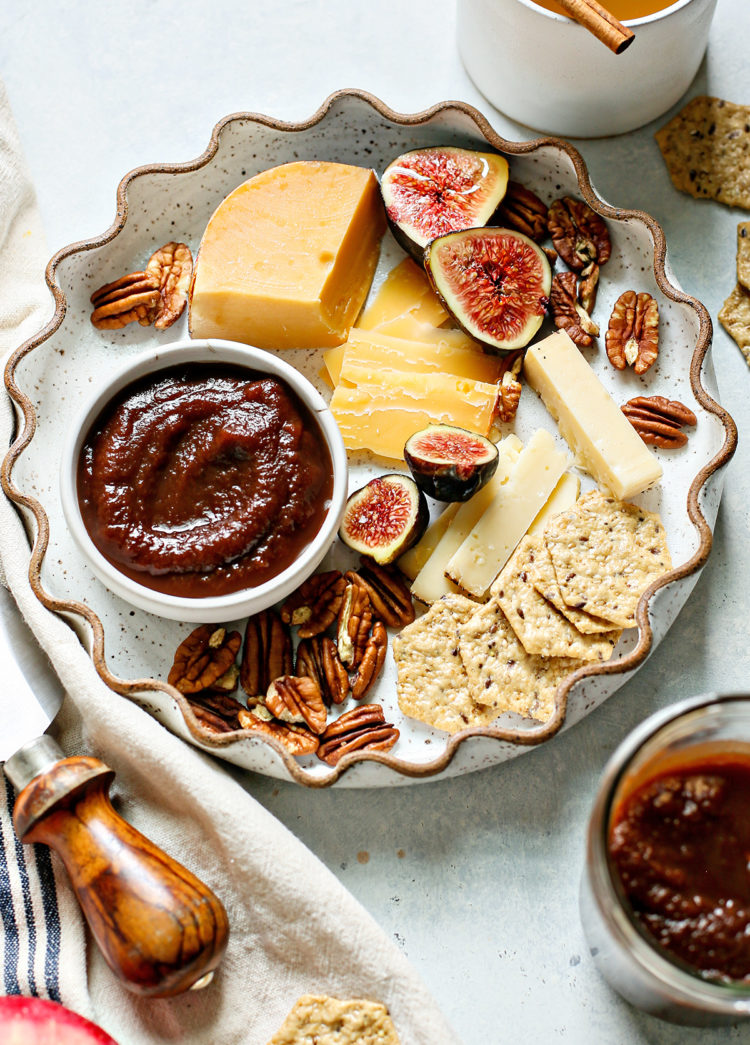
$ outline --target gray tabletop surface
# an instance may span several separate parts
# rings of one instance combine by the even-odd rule
[[[712,555],[693,594],[660,648],[632,681],[583,722],[545,746],[504,765],[460,778],[392,790],[315,792],[245,774],[246,788],[309,846],[371,913],[418,969],[466,1045],[512,1042],[682,1043],[750,1042],[750,1025],[715,1032],[674,1028],[630,1009],[599,979],[582,937],[576,905],[586,821],[601,769],[618,742],[649,713],[682,697],[715,689],[741,691],[748,681],[748,545],[750,537],[750,450],[742,437],[750,419],[750,372],[735,345],[717,324],[713,350],[722,401],[740,426],[740,447],[728,472]],[[476,104],[504,136],[522,140],[531,134],[489,107],[466,76],[456,52],[454,0],[349,0],[149,1],[36,0],[33,4],[5,4],[0,17],[0,73],[7,86],[40,200],[50,250],[100,232],[113,221],[116,184],[126,171],[145,162],[189,160],[204,150],[213,124],[227,113],[247,109],[292,120],[307,117],[335,88],[360,86],[402,112],[417,111],[448,97]],[[713,318],[734,283],[736,222],[748,216],[711,202],[696,202],[673,190],[653,139],[655,124],[620,138],[578,143],[599,193],[618,205],[647,210],[665,226],[672,266],[684,287],[705,302]],[[750,104],[750,12],[746,0],[719,0],[706,58],[690,90]]]

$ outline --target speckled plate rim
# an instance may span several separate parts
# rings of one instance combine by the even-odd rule
[[[533,728],[473,727],[449,737],[440,756],[428,764],[413,764],[388,753],[348,755],[326,776],[312,776],[278,743],[262,737],[279,755],[291,779],[304,786],[318,788],[333,785],[354,763],[376,761],[409,778],[431,778],[448,767],[461,744],[471,737],[485,737],[527,746],[536,745],[554,736],[564,723],[569,693],[576,683],[591,676],[621,674],[634,670],[646,659],[654,640],[648,615],[649,603],[657,591],[702,569],[712,547],[712,532],[699,504],[700,494],[710,477],[729,462],[737,446],[737,427],[729,414],[709,393],[701,382],[701,368],[712,341],[712,322],[704,304],[676,287],[666,275],[666,240],[660,224],[644,211],[615,208],[599,198],[593,190],[584,160],[574,145],[548,135],[524,142],[509,142],[498,135],[478,109],[458,101],[444,101],[414,115],[397,113],[367,91],[345,89],[332,93],[310,118],[301,122],[284,122],[258,113],[238,112],[217,122],[205,152],[194,160],[179,164],[148,164],[132,170],[121,180],[117,192],[117,212],[113,224],[102,235],[70,244],[57,252],[47,266],[46,279],[56,305],[52,320],[11,354],[5,369],[5,387],[20,412],[19,431],[3,461],[0,476],[4,492],[15,505],[30,512],[37,525],[30,552],[29,577],[33,593],[48,610],[84,621],[91,630],[91,657],[97,673],[113,692],[132,698],[154,691],[163,691],[177,702],[191,736],[201,748],[218,752],[248,735],[240,731],[218,735],[207,732],[194,716],[186,699],[170,684],[154,678],[126,680],[115,675],[106,667],[104,626],[97,614],[83,602],[52,596],[41,583],[41,569],[49,541],[49,520],[40,501],[22,492],[13,482],[13,466],[30,443],[37,427],[33,403],[16,382],[16,370],[22,358],[45,342],[60,327],[67,309],[66,297],[57,281],[57,267],[69,256],[106,245],[123,230],[129,213],[128,187],[144,175],[193,172],[207,165],[217,153],[223,129],[240,120],[285,132],[304,131],[317,125],[340,101],[353,98],[372,107],[379,115],[401,127],[417,126],[449,111],[467,116],[491,147],[510,155],[525,155],[543,147],[552,147],[567,155],[577,176],[581,197],[604,218],[638,220],[649,230],[654,246],[653,276],[665,296],[695,311],[699,330],[690,366],[690,382],[695,397],[705,410],[718,418],[725,432],[721,450],[695,475],[688,492],[687,512],[700,544],[689,560],[652,583],[641,598],[636,613],[639,635],[636,646],[618,661],[585,666],[572,673],[558,685],[553,716],[541,725]]]

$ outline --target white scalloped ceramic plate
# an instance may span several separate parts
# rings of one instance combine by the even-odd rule
[[[128,174],[119,186],[117,221],[102,236],[64,248],[49,263],[48,280],[57,304],[54,319],[10,358],[5,380],[22,416],[21,431],[4,463],[4,490],[28,516],[35,538],[31,575],[36,594],[49,608],[71,615],[88,631],[94,664],[112,690],[136,700],[175,733],[237,765],[311,786],[386,786],[472,771],[508,759],[580,719],[619,687],[664,636],[695,583],[709,552],[725,465],[735,450],[736,426],[718,403],[710,357],[711,323],[704,306],[678,289],[667,263],[663,233],[656,222],[642,212],[617,210],[596,196],[579,153],[569,144],[548,137],[518,144],[503,141],[473,107],[448,101],[416,115],[398,115],[367,93],[338,91],[305,123],[287,124],[254,113],[229,116],[216,126],[205,154],[189,164],[145,166]],[[142,266],[156,246],[173,239],[185,240],[195,251],[211,213],[229,191],[259,170],[297,158],[326,159],[382,168],[401,151],[434,143],[486,148],[488,144],[508,156],[513,175],[549,202],[565,193],[582,197],[608,220],[614,256],[603,271],[595,316],[605,323],[616,297],[626,289],[649,290],[658,300],[662,319],[659,363],[642,378],[613,371],[600,351],[589,354],[595,370],[620,402],[639,393],[668,395],[691,406],[699,421],[684,450],[662,454],[665,476],[662,485],[639,500],[662,514],[675,568],[646,592],[638,610],[638,628],[627,632],[610,663],[582,668],[559,685],[555,715],[548,723],[535,725],[503,716],[490,728],[468,730],[453,737],[405,718],[397,708],[392,660],[368,699],[384,704],[387,718],[401,729],[401,738],[391,753],[349,756],[334,771],[313,757],[296,760],[270,742],[240,734],[211,735],[197,723],[183,697],[165,682],[175,649],[189,628],[134,609],[102,587],[82,560],[65,528],[57,486],[59,453],[68,421],[92,389],[126,358],[183,336],[185,319],[166,334],[132,324],[119,332],[98,332],[90,325],[90,293],[103,283]],[[557,431],[538,399],[526,391],[514,428],[523,439],[539,425]],[[300,350],[284,354],[327,395],[319,376],[320,352]],[[362,454],[351,463],[353,488],[383,469]],[[402,253],[387,235],[375,287]],[[324,565],[348,565],[354,561],[339,544]]]

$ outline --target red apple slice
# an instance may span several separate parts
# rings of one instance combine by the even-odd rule
[[[90,1021],[57,1003],[41,999],[16,996],[0,997],[0,1042],[4,1045],[117,1045],[113,1038]]]

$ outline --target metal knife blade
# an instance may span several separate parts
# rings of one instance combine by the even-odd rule
[[[3,684],[0,688],[0,762],[5,761],[24,745],[44,733],[61,706],[64,690],[49,660],[26,623],[13,597],[4,585],[0,584],[0,663],[3,667]]]

